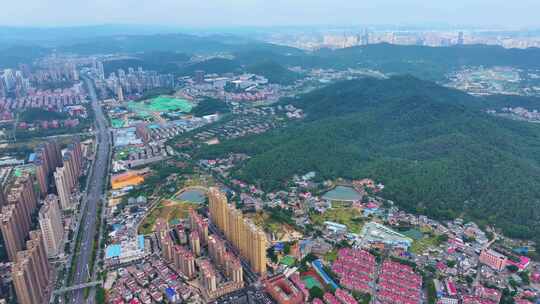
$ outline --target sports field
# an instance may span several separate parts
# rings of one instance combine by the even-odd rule
[[[190,113],[193,107],[191,103],[185,99],[181,99],[167,96],[158,96],[158,97],[142,102],[131,102],[127,105],[130,109],[135,110],[147,112],[171,112],[180,111],[186,113]]]
[[[314,287],[318,287],[324,290],[324,288],[320,282],[311,275],[307,275],[302,278],[305,284],[307,289],[310,289]]]

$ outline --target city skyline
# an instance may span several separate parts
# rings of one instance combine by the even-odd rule
[[[96,0],[86,3],[63,0],[55,0],[44,2],[36,0],[28,0],[23,2],[11,2],[4,4],[0,17],[0,25],[29,27],[40,26],[72,26],[110,24],[162,25],[174,27],[207,27],[264,26],[353,25],[363,24],[440,25],[527,27],[540,26],[534,12],[540,9],[540,3],[532,0],[523,0],[510,2],[501,0],[488,1],[484,0],[456,1],[449,3],[422,0],[400,1],[395,0],[367,1],[362,2],[343,0],[334,1],[330,7],[327,2],[320,0],[311,1],[301,0],[292,3],[284,1],[239,0],[231,1],[220,0],[209,2],[163,0],[155,2],[126,0],[112,1]],[[490,13],[484,14],[487,9]]]

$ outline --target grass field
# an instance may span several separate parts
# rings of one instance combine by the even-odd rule
[[[311,276],[312,275],[308,275],[304,277],[303,277],[302,281],[303,280],[305,284],[307,289],[310,289],[314,287],[318,287],[324,290],[324,288],[320,282],[316,279]]]
[[[310,214],[311,221],[316,225],[324,225],[324,221],[330,221],[335,222],[346,225],[351,233],[360,233],[363,226],[364,222],[361,218],[361,214],[359,210],[351,207],[347,207],[343,205],[333,204],[333,208],[327,209],[323,214]]]
[[[128,103],[128,107],[132,110],[140,112],[169,112],[180,111],[186,113],[190,113],[193,107],[188,100],[165,96],[158,96],[156,98],[142,102],[132,102]]]
[[[288,266],[292,266],[296,263],[296,259],[294,257],[290,256],[284,256],[280,261],[280,263],[285,265]]]
[[[266,213],[259,212],[250,217],[257,226],[262,227],[266,231],[273,233],[277,239],[277,240],[282,241],[291,241],[297,239],[301,234],[291,226],[274,220]]]
[[[196,208],[200,205],[181,201],[171,200],[163,200],[145,219],[142,223],[139,228],[139,233],[145,235],[149,234],[154,231],[154,227],[155,223],[158,218],[163,218],[170,222],[175,219],[180,219],[187,218],[188,214],[188,211],[190,207]]]
[[[438,236],[434,234],[430,231],[426,229],[424,229],[420,231],[424,234],[423,235],[422,237],[418,239],[414,239],[414,240],[410,249],[411,252],[415,254],[420,254],[430,248],[437,247],[439,246],[441,242],[438,238]]]
[[[111,126],[114,128],[123,128],[125,124],[125,122],[123,120],[119,119],[111,119]]]

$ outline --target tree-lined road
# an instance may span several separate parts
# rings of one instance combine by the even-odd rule
[[[84,80],[86,84],[91,101],[91,105],[95,115],[95,124],[97,139],[97,148],[96,157],[94,161],[92,173],[87,191],[86,200],[81,206],[86,206],[85,214],[80,217],[85,221],[79,225],[79,233],[82,233],[81,244],[77,259],[76,271],[74,275],[73,285],[85,283],[88,279],[88,275],[92,270],[88,269],[92,254],[93,248],[93,242],[100,216],[97,212],[98,208],[98,203],[102,199],[103,195],[109,160],[109,155],[111,144],[111,139],[106,120],[98,101],[92,80],[85,77]],[[83,289],[74,292],[70,302],[80,304],[84,303]]]

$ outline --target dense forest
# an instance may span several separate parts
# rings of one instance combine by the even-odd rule
[[[481,224],[496,224],[512,237],[532,238],[540,234],[540,229],[536,224],[540,219],[540,125],[504,119],[488,115],[483,109],[494,105],[513,104],[512,97],[478,98],[408,76],[401,76],[385,80],[367,79],[341,82],[297,98],[284,101],[304,109],[307,115],[305,121],[266,134],[235,140],[204,148],[196,157],[203,158],[213,157],[231,152],[245,152],[253,157],[234,173],[238,177],[255,183],[267,190],[278,189],[294,174],[316,171],[326,179],[371,177],[386,184],[383,195],[409,211],[424,213],[436,218],[442,219],[460,216],[477,221]],[[531,99],[527,102],[540,106],[540,101]]]
[[[134,54],[132,58],[119,60],[105,61],[104,64],[105,75],[108,75],[113,72],[117,73],[118,69],[122,69],[127,72],[128,68],[132,68],[136,69],[141,66],[145,70],[151,70],[156,71],[159,73],[176,73],[182,65],[189,61],[190,56],[182,53],[178,53],[161,51],[156,51],[154,52],[150,52],[138,54]]]
[[[267,78],[270,83],[272,83],[284,85],[288,85],[292,84],[297,80],[301,78],[301,75],[286,68],[275,62],[266,60],[256,64],[248,66],[246,70],[251,73],[263,76]]]
[[[20,121],[31,122],[35,122],[43,120],[61,120],[69,118],[69,116],[67,113],[63,113],[35,108],[30,108],[21,113],[19,119]]]
[[[0,68],[13,68],[17,67],[21,64],[31,64],[34,60],[47,54],[49,50],[40,47],[26,46],[12,46],[4,48],[0,46]]]
[[[191,114],[200,117],[207,115],[218,113],[222,114],[231,112],[230,110],[225,102],[219,100],[214,98],[207,97],[199,102],[199,104],[192,110]]]

